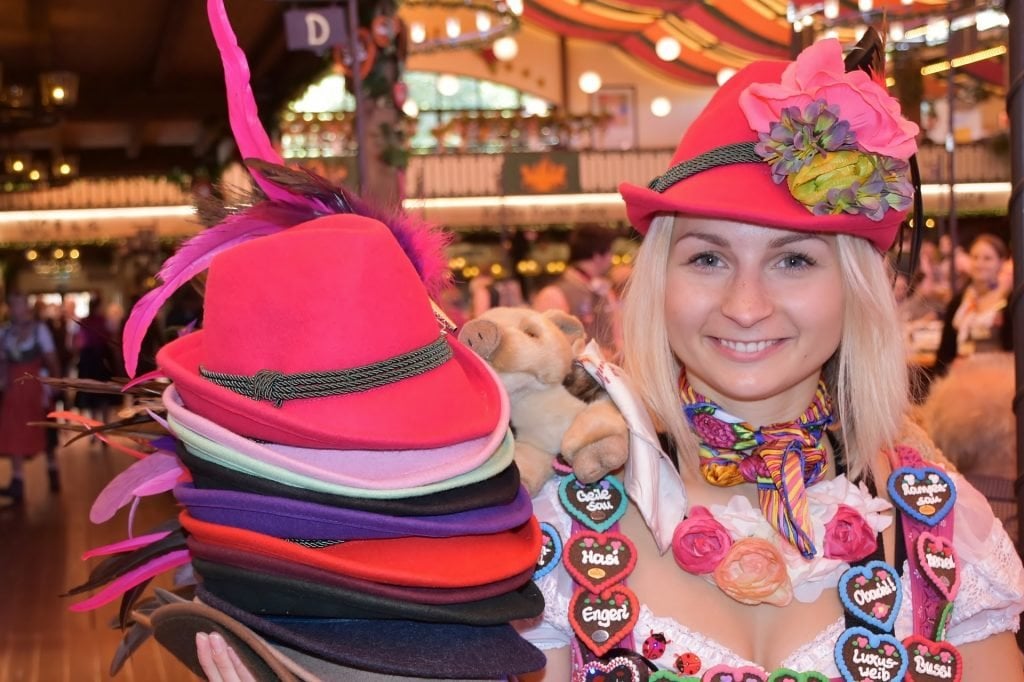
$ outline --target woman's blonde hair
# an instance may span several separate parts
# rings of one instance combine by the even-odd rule
[[[826,364],[823,371],[833,399],[845,449],[849,477],[856,479],[870,472],[880,479],[878,452],[895,444],[908,407],[908,377],[903,334],[891,288],[894,275],[882,255],[865,239],[838,234],[836,248],[844,292],[843,328],[839,349]],[[669,346],[664,306],[667,269],[675,216],[666,214],[655,218],[638,253],[624,299],[623,317],[624,337],[624,367],[632,377],[660,429],[675,441],[680,461],[696,465],[697,443],[683,416],[678,389],[681,365]]]

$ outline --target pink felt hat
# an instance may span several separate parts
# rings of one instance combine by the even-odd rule
[[[492,436],[501,426],[503,388],[482,360],[448,333],[435,314],[432,303],[414,267],[390,230],[377,220],[350,214],[328,215],[261,239],[250,241],[216,255],[209,268],[204,309],[204,328],[168,343],[157,356],[159,366],[174,382],[187,409],[240,435],[274,443],[308,448],[396,450],[439,448]]]
[[[762,61],[749,64],[724,84],[685,132],[671,160],[670,169],[645,187],[624,183],[619,187],[632,225],[643,235],[658,214],[678,214],[728,220],[797,231],[852,235],[868,239],[882,252],[891,246],[908,209],[912,193],[906,161],[912,153],[917,126],[899,116],[898,105],[866,73],[858,71],[844,75],[842,51],[836,40],[821,41],[803,52],[795,62]],[[839,122],[857,116],[851,127],[856,142],[838,148],[856,151],[863,141],[878,151],[874,158],[884,157],[899,167],[899,192],[887,200],[895,204],[874,216],[837,209],[833,203],[826,206],[825,196],[817,208],[800,203],[785,181],[773,181],[773,166],[753,149],[768,136],[768,124],[761,120],[762,136],[752,125],[764,112],[786,106],[804,107],[818,99],[837,110]],[[875,143],[881,135],[892,141],[891,147]],[[885,157],[888,150],[897,158]],[[859,186],[867,186],[863,176]]]
[[[350,487],[380,489],[405,489],[423,486],[459,476],[480,466],[489,459],[501,445],[508,430],[509,406],[507,395],[502,389],[498,422],[492,433],[483,437],[439,448],[406,450],[347,450],[306,448],[256,441],[237,434],[186,408],[173,385],[164,392],[163,401],[173,422],[208,439],[255,460],[327,482]]]

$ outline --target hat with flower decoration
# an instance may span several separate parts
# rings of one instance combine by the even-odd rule
[[[917,125],[902,116],[897,102],[866,68],[848,71],[838,40],[821,40],[803,51],[794,62],[762,61],[746,66],[721,87],[685,133],[666,172],[644,187],[624,183],[620,187],[630,221],[643,234],[657,214],[670,213],[716,218],[799,231],[854,235],[870,240],[880,251],[890,247],[914,199],[910,160],[916,150]]]

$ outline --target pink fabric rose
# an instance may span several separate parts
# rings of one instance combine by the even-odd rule
[[[802,112],[812,101],[823,99],[829,105],[837,106],[839,119],[849,122],[859,149],[905,160],[915,153],[918,126],[902,117],[898,101],[889,95],[882,86],[861,70],[845,73],[841,46],[837,39],[821,40],[807,48],[784,71],[780,83],[754,83],[741,93],[739,103],[752,129],[767,134],[772,123],[779,122],[784,107],[797,106]]]
[[[693,416],[692,422],[694,430],[701,440],[709,446],[717,448],[730,448],[737,442],[737,437],[728,424],[707,413],[699,412]]]
[[[793,590],[784,559],[778,549],[770,542],[764,539],[751,537],[742,539],[733,544],[713,574],[716,583],[723,592],[741,603],[752,604],[767,603],[778,606],[788,605],[793,600]]]
[[[872,554],[877,546],[877,534],[857,510],[845,504],[840,504],[834,516],[825,526],[824,553],[826,558],[835,559],[851,563],[858,561]]]
[[[732,544],[732,540],[724,526],[713,517],[705,507],[697,506],[690,511],[689,517],[679,523],[674,533],[672,544],[673,552],[677,564],[686,571],[696,574],[707,574],[714,570],[719,564]]]

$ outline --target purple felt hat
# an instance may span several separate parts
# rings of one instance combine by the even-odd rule
[[[306,448],[256,441],[236,433],[186,408],[173,384],[164,393],[163,400],[170,418],[185,428],[251,459],[332,484],[366,489],[389,490],[419,487],[454,478],[478,468],[497,451],[508,431],[509,415],[509,401],[505,390],[500,390],[499,418],[491,433],[486,436],[444,447],[414,450],[347,450]]]
[[[199,489],[191,485],[178,485],[174,491],[175,498],[187,508],[192,516],[203,521],[250,530],[280,538],[331,540],[349,540],[395,538],[415,536],[432,537],[450,537],[462,535],[482,535],[506,531],[524,524],[533,513],[529,494],[521,487],[518,496],[509,504],[438,516],[412,516],[398,517],[290,499],[226,490]]]

